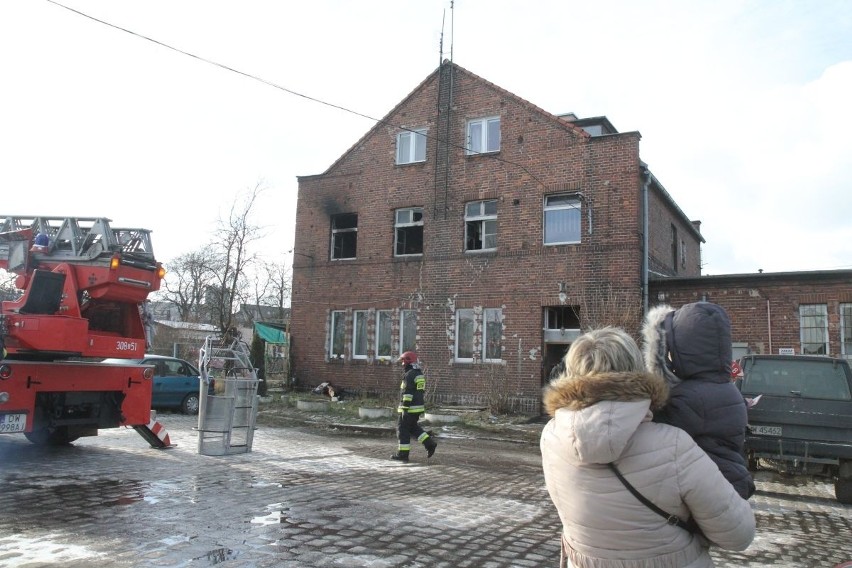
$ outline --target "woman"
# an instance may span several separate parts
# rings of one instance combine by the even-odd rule
[[[652,422],[653,411],[664,406],[669,392],[664,378],[645,372],[641,353],[635,341],[623,330],[609,327],[589,332],[574,342],[566,355],[564,375],[551,383],[544,399],[546,409],[553,417],[541,434],[541,449],[546,486],[562,520],[562,566],[581,567],[658,568],[700,568],[713,566],[706,538],[725,550],[745,550],[755,536],[755,518],[748,502],[741,498],[712,461],[685,432],[672,426]],[[631,493],[608,464],[613,464],[631,486],[660,510],[684,520],[693,519],[705,537],[670,523]]]

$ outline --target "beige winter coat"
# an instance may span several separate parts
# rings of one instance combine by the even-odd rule
[[[546,486],[561,518],[568,566],[583,568],[700,568],[713,566],[705,541],[676,526],[667,524],[665,519],[649,509],[626,489],[606,464],[613,462],[636,489],[660,508],[685,520],[694,516],[704,533],[715,545],[728,550],[745,550],[754,538],[755,520],[749,503],[740,497],[710,459],[684,431],[671,426],[652,422],[652,408],[663,406],[668,389],[660,377],[641,373],[613,373],[555,381],[545,396],[545,406],[554,417],[544,428],[541,438],[541,449]]]

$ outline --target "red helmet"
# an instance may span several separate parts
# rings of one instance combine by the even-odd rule
[[[398,360],[403,362],[404,364],[408,365],[416,363],[418,359],[417,353],[412,351],[406,351],[400,355]]]

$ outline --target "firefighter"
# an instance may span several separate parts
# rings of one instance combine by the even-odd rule
[[[424,431],[418,422],[425,409],[424,402],[426,378],[419,367],[417,354],[412,351],[406,351],[397,359],[404,367],[404,375],[400,386],[401,394],[401,400],[398,409],[398,423],[397,427],[398,439],[398,450],[390,459],[408,463],[411,446],[411,437],[413,436],[425,446],[428,458],[433,455],[438,444],[429,432]]]

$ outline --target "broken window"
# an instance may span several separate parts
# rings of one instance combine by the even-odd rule
[[[415,207],[396,210],[395,219],[395,256],[418,255],[423,253],[423,209]]]
[[[358,218],[357,214],[345,214],[333,215],[331,219],[332,225],[332,259],[345,259],[356,258],[357,238],[357,230]]]
[[[467,203],[465,210],[465,251],[497,249],[497,200],[485,200]]]
[[[550,306],[545,309],[545,329],[560,330],[570,329],[571,330],[580,330],[579,311],[579,306]]]

